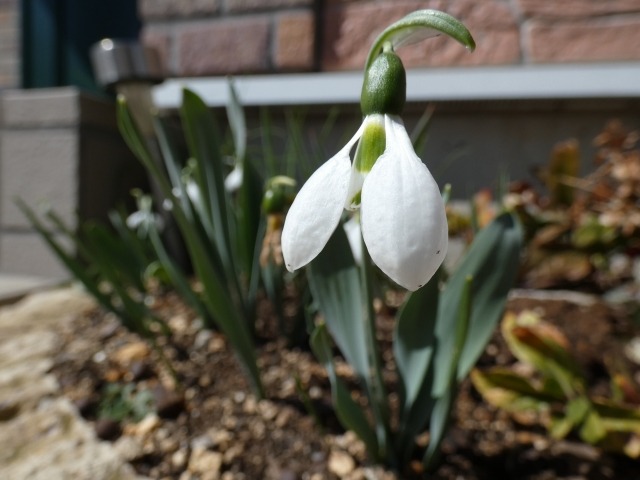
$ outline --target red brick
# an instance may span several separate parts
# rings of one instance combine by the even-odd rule
[[[313,0],[227,0],[227,11],[231,13],[240,12],[262,10],[270,10],[302,6],[307,6],[312,5]]]
[[[532,0],[518,0],[518,5],[523,15],[528,16],[565,17],[586,17],[611,14],[616,14],[634,12],[640,12],[640,1],[636,0]]]
[[[281,14],[277,18],[274,51],[274,66],[280,70],[311,70],[315,65],[315,14],[311,11],[301,11]]]
[[[158,29],[152,26],[148,27],[144,27],[141,34],[141,40],[142,44],[150,47],[156,50],[159,57],[162,70],[168,75],[171,75],[175,73],[172,65],[170,54],[171,39],[169,34],[163,29]]]
[[[211,22],[204,24],[183,27],[178,35],[179,75],[190,76],[264,72],[269,68],[269,19],[265,17],[253,17]]]
[[[220,0],[138,0],[138,10],[141,18],[146,19],[160,18],[165,19],[170,19],[174,17],[183,17],[196,16],[216,13],[219,9]]]
[[[576,21],[569,23],[557,23],[549,24],[537,22],[527,25],[526,32],[529,48],[529,60],[535,63],[554,62],[580,62],[640,60],[640,16],[611,19],[592,19]]]
[[[518,29],[514,27],[510,29],[490,30],[480,30],[473,33],[477,45],[475,51],[471,52],[464,48],[457,42],[443,35],[399,50],[398,52],[407,67],[439,67],[462,66],[497,65],[520,63],[521,58],[520,37]]]
[[[332,70],[359,69],[363,65],[371,45],[380,32],[390,24],[413,10],[428,8],[446,11],[464,23],[470,30],[479,46],[472,56],[454,40],[447,38],[431,39],[399,51],[410,65],[434,65],[443,66],[456,65],[513,63],[519,61],[520,55],[519,37],[515,17],[510,8],[502,2],[487,0],[480,2],[469,0],[446,1],[441,0],[429,1],[404,1],[369,4],[365,3],[337,5],[328,8],[324,28],[323,69]]]

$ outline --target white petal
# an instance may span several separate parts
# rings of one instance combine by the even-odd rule
[[[444,204],[437,184],[426,167],[415,153],[402,122],[396,117],[386,117],[387,148],[384,154],[380,157],[367,177],[362,189],[361,222],[365,243],[373,261],[393,280],[409,290],[416,290],[427,283],[445,258],[448,242],[448,232]]]
[[[351,166],[348,154],[338,154],[321,166],[307,181],[297,195],[287,214],[281,237],[282,249],[285,265],[289,271],[293,271],[305,265],[315,258],[324,247],[338,224],[343,210],[344,200],[347,193]]]
[[[334,156],[313,173],[298,193],[288,212],[283,229],[281,239],[282,251],[286,267],[289,271],[293,271],[305,265],[315,258],[324,247],[335,229],[340,219],[348,189],[351,166],[349,154],[354,144],[360,137],[364,129],[364,122],[348,143]]]
[[[362,237],[360,223],[358,215],[354,215],[347,221],[343,225],[354,259],[357,264],[361,264],[362,260]]]
[[[243,170],[240,165],[236,165],[232,171],[228,174],[224,181],[225,189],[226,191],[231,193],[237,191],[241,187],[243,180]]]

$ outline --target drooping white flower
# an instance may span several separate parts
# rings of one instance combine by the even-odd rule
[[[338,225],[344,208],[353,209],[360,208],[363,241],[374,263],[395,282],[410,290],[417,290],[432,277],[444,259],[448,243],[448,234],[444,203],[437,184],[425,165],[416,155],[400,116],[389,114],[372,114],[366,116],[361,127],[345,147],[318,169],[303,186],[289,210],[282,233],[282,248],[286,267],[292,271],[304,266],[319,254]],[[351,162],[350,151],[359,139],[358,149],[376,149],[380,144],[383,138],[383,153],[372,160],[364,153],[365,163]]]
[[[239,162],[233,169],[226,177],[224,181],[225,191],[233,193],[240,189],[243,179],[243,170],[242,166]]]

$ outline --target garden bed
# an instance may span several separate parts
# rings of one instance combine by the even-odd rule
[[[220,333],[203,330],[194,315],[173,294],[159,294],[153,298],[153,308],[172,326],[173,338],[159,346],[176,372],[177,384],[148,343],[123,329],[115,317],[96,310],[77,319],[63,334],[64,343],[53,367],[66,395],[73,400],[84,417],[94,424],[98,435],[113,442],[139,473],[153,478],[200,479],[370,479],[423,478],[418,460],[398,476],[369,464],[362,445],[351,432],[343,432],[332,410],[328,378],[305,344],[293,347],[274,331],[275,322],[265,301],[259,310],[259,363],[266,390],[266,400],[257,401],[228,345]],[[442,463],[428,478],[450,480],[638,479],[640,472],[637,462],[620,455],[603,452],[572,437],[556,441],[534,419],[518,421],[484,402],[468,380],[464,382],[454,408],[452,425],[442,446]],[[594,296],[559,295],[533,295],[528,291],[511,297],[507,307],[512,310],[534,309],[565,333],[596,394],[609,394],[605,359],[621,358],[624,343],[634,335],[633,326],[624,311],[607,306]],[[497,332],[479,362],[479,368],[514,364],[514,358]],[[378,317],[381,335],[390,336],[392,318],[387,308],[382,308]],[[385,360],[390,360],[389,338],[380,338]],[[339,363],[339,370],[354,387],[355,382],[347,366]],[[394,398],[393,376],[389,375],[391,404]],[[637,378],[637,365],[627,364]],[[429,440],[425,436],[417,441],[423,445]]]

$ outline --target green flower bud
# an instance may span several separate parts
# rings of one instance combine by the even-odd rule
[[[406,73],[401,60],[393,51],[385,51],[376,58],[366,72],[361,95],[361,109],[364,116],[377,113],[382,114],[401,115],[406,99]]]
[[[266,189],[263,197],[261,206],[264,213],[267,214],[284,213],[287,208],[291,205],[295,196],[294,190],[296,182],[291,178],[283,176],[277,176],[270,179],[267,183]]]

